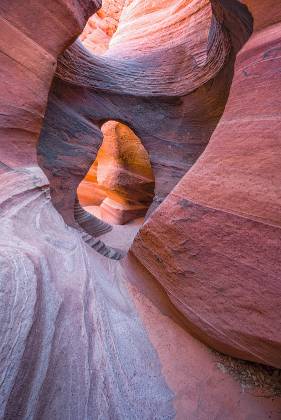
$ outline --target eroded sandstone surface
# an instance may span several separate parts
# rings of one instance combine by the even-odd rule
[[[133,245],[133,251],[142,262],[160,281],[175,304],[184,314],[194,333],[219,350],[243,358],[275,366],[280,368],[281,335],[278,327],[280,316],[281,243],[280,224],[279,154],[280,108],[279,92],[280,82],[280,35],[281,23],[276,23],[276,14],[265,26],[258,20],[262,28],[256,30],[237,56],[233,81],[226,109],[214,133],[206,150],[169,196],[155,215],[148,222]],[[261,14],[261,5],[256,7],[252,4],[254,17]],[[265,4],[262,12],[268,20]]]
[[[0,114],[1,158],[0,187],[0,419],[170,419],[211,420],[280,419],[281,406],[280,387],[280,261],[279,138],[280,102],[280,7],[276,2],[223,0],[167,0],[129,1],[124,6],[118,27],[104,55],[94,55],[75,39],[81,34],[89,18],[101,8],[101,2],[89,0],[34,1],[2,0],[0,6],[0,85],[1,89]],[[155,195],[146,221],[132,244],[138,225],[130,224],[115,228],[85,212],[77,202],[77,188],[95,160],[103,138],[101,125],[112,120],[121,122],[133,130],[148,152],[155,179]],[[243,359],[243,364],[230,356]]]
[[[124,5],[130,2],[127,0],[104,0],[102,3],[102,7],[95,14],[91,16],[86,25],[81,35],[80,34],[80,39],[85,47],[90,50],[93,54],[97,54],[99,55],[103,54],[108,50],[109,44],[113,35],[117,30],[120,17]]]

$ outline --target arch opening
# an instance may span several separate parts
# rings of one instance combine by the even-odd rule
[[[82,208],[92,215],[113,226],[113,232],[106,233],[103,239],[107,239],[108,245],[116,246],[110,242],[117,235],[125,245],[129,244],[139,229],[150,206],[153,201],[155,184],[154,176],[148,153],[139,138],[128,126],[123,123],[111,120],[102,125],[103,141],[95,159],[88,172],[77,188],[77,197]],[[124,238],[125,229],[127,233]]]

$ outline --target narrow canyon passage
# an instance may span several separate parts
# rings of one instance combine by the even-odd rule
[[[279,420],[281,415],[280,254],[280,94],[281,8],[270,0],[212,0],[116,0],[112,1],[86,0],[35,1],[1,0],[0,5],[0,88],[0,216],[0,419],[136,420],[140,419],[225,420]]]

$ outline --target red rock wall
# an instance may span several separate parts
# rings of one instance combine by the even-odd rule
[[[29,165],[36,165],[37,160],[36,151],[36,146],[42,123],[50,87],[55,70],[57,57],[73,40],[82,30],[86,16],[95,11],[99,2],[88,1],[83,4],[76,0],[75,2],[66,0],[59,2],[52,0],[45,6],[40,2],[29,0],[22,2],[2,0],[0,5],[1,23],[1,38],[0,42],[1,54],[1,77],[0,81],[1,93],[0,105],[1,109],[0,133],[1,137],[1,166],[4,171],[9,167],[13,167]],[[33,10],[33,14],[29,14],[28,10]],[[36,30],[36,26],[40,26],[40,31]],[[57,24],[58,19],[62,24]]]
[[[189,330],[217,349],[235,356],[279,367],[281,366],[281,338],[279,326],[280,312],[281,245],[280,238],[281,203],[279,170],[280,166],[279,139],[281,106],[279,91],[281,80],[280,71],[281,23],[275,23],[279,10],[275,6],[275,14],[268,15],[266,6],[258,2],[248,2],[255,19],[257,30],[239,53],[236,60],[234,77],[228,102],[224,113],[204,153],[142,229],[131,250],[164,287],[172,301],[185,316]]]
[[[73,208],[76,196],[76,189],[94,160],[101,141],[101,135],[97,127],[107,120],[122,121],[131,128],[142,141],[149,155],[155,177],[155,195],[151,211],[161,202],[202,153],[224,109],[232,76],[233,65],[236,52],[247,38],[251,30],[251,22],[246,10],[232,3],[224,8],[219,3],[212,8],[209,1],[195,0],[189,4],[179,0],[175,4],[176,13],[160,25],[159,18],[165,12],[168,17],[171,4],[155,4],[155,30],[159,39],[147,45],[138,38],[133,42],[128,34],[129,45],[124,48],[125,18],[135,18],[136,25],[143,12],[147,29],[150,32],[150,9],[145,10],[142,3],[132,2],[123,12],[120,33],[117,32],[105,57],[92,56],[77,43],[60,58],[56,77],[54,81],[39,147],[40,162],[50,181],[53,202],[69,224],[73,224]],[[174,26],[173,34],[178,40],[174,43],[166,37],[167,29]],[[62,136],[57,129],[59,120]],[[69,157],[66,164],[64,157],[66,153]],[[138,55],[142,51],[144,56],[140,59]],[[138,41],[141,48],[135,49]],[[59,164],[64,159],[64,168]]]
[[[244,3],[249,9],[251,13],[254,17],[254,30],[257,31],[263,28],[265,28],[273,24],[280,22],[281,18],[281,9],[280,4],[274,0],[268,0],[264,1],[256,0],[241,0],[241,3]]]
[[[153,277],[140,263],[125,261],[123,266],[94,252],[92,246],[101,252],[104,245],[82,231],[66,225],[50,200],[48,181],[36,164],[34,149],[53,71],[49,68],[57,56],[82,29],[89,15],[95,11],[98,3],[83,1],[17,1],[1,2],[0,80],[1,88],[1,126],[0,222],[0,417],[6,420],[25,419],[149,419],[230,420],[280,418],[280,387],[278,371],[232,360],[216,354],[189,334],[183,321],[183,288],[180,305],[175,298],[176,309],[160,284],[166,281],[161,251],[158,246],[158,267],[161,277]],[[185,165],[188,169],[195,155],[191,140],[206,132],[198,129],[194,104],[200,104],[200,111],[211,110],[211,104],[224,104],[222,99],[212,102],[217,87],[222,93],[228,86],[226,75],[232,72],[232,63],[226,59],[224,70],[195,92],[186,92],[186,97],[140,96],[140,85],[151,93],[158,85],[143,79],[143,68],[126,60],[123,69],[117,61],[93,61],[83,54],[82,66],[75,70],[84,76],[75,82],[55,80],[52,87],[39,150],[42,165],[50,177],[53,200],[64,217],[74,214],[72,197],[78,178],[83,177],[92,161],[101,137],[98,125],[113,114],[136,123],[160,168],[158,172],[158,187],[161,192],[170,172],[173,184],[185,166],[174,176],[171,162],[180,162],[182,139],[189,133],[190,161]],[[198,272],[209,264],[208,283],[212,285],[224,266],[230,271],[229,280],[239,264],[246,274],[254,261],[257,274],[265,273],[263,284],[265,306],[271,292],[273,269],[277,270],[278,250],[273,254],[279,224],[267,223],[262,219],[222,209],[211,209],[204,204],[187,203],[179,183],[180,204],[172,210],[168,205],[165,221],[161,213],[166,201],[148,222],[152,233],[156,232],[155,216],[159,213],[159,238],[168,237],[163,247],[171,264],[168,268],[173,281],[173,269],[186,261],[186,245],[190,259],[200,262]],[[253,68],[263,69],[259,78],[256,72],[238,73],[240,81],[253,79],[252,96],[260,79],[259,93],[272,86],[275,90],[279,74],[272,72],[278,56],[270,46],[274,36],[266,32],[264,38],[269,44],[269,60],[260,45],[260,39],[253,37],[255,47],[249,57],[259,56]],[[234,8],[224,15],[222,21],[227,26],[233,48],[245,40],[242,29],[248,27],[247,15]],[[213,292],[208,297],[212,316],[223,307],[222,316],[232,309],[240,289],[236,287],[231,304],[219,306]],[[276,164],[276,153],[265,154],[266,160],[260,160],[257,147],[258,166],[252,165],[252,179],[263,176],[258,170],[267,162]],[[258,334],[267,324],[259,323],[262,314],[258,305],[252,301],[252,317],[249,330],[255,321]],[[233,88],[225,116],[235,114],[234,100],[238,82]],[[250,283],[243,284],[247,305],[253,293],[258,297],[258,287],[249,289]],[[239,120],[248,139],[253,135],[244,114]],[[224,169],[231,152],[225,143],[220,148]],[[186,242],[188,234],[198,241],[198,230],[205,249]],[[156,159],[158,149],[160,156],[166,158],[167,170],[161,180],[161,162]],[[250,157],[239,143],[235,151],[241,161]],[[259,115],[254,115],[252,123],[268,118],[259,104]],[[175,237],[171,236],[172,217],[176,218],[180,233],[175,225]],[[76,56],[65,69],[74,71],[78,61]],[[89,76],[84,59],[90,64],[91,76],[86,85],[84,75]],[[124,94],[127,79],[129,90],[135,85],[135,94]],[[183,276],[196,271],[195,267],[185,266]],[[212,149],[221,138],[215,133],[211,145]],[[222,256],[230,255],[227,266],[221,262]],[[245,205],[256,205],[251,194]],[[151,257],[147,261],[153,261],[153,244],[149,242]],[[243,69],[243,51],[237,64]],[[168,66],[158,79],[169,75]],[[114,258],[110,250],[103,249],[105,255]],[[260,277],[256,276],[254,286],[260,286]],[[179,246],[172,259],[173,245]],[[256,341],[260,357],[260,336]],[[249,111],[253,105],[253,99],[247,103]],[[237,169],[237,178],[245,170]],[[226,345],[234,344],[229,336]],[[270,121],[275,121],[275,115],[273,110]],[[184,236],[182,247],[177,241]],[[167,154],[161,154],[161,143]],[[199,178],[195,166],[193,175]],[[174,200],[174,193],[166,200]],[[231,313],[239,319],[239,312]],[[266,341],[264,354],[268,356]],[[276,339],[271,348],[276,350]],[[246,90],[246,81],[240,88]],[[183,124],[187,115],[189,124]],[[209,155],[208,148],[202,159]],[[16,95],[10,94],[17,87]],[[200,258],[204,250],[206,258]],[[249,278],[243,275],[238,280]]]

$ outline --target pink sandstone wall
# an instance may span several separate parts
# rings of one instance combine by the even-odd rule
[[[280,110],[279,86],[281,82],[280,73],[280,35],[281,23],[276,23],[279,10],[275,6],[275,13],[269,18],[266,5],[262,6],[262,2],[248,2],[253,14],[257,13],[258,28],[237,56],[234,77],[226,109],[214,133],[206,150],[141,231],[133,245],[132,251],[142,263],[162,284],[172,301],[185,316],[191,332],[219,350],[238,357],[280,367],[281,334],[278,327],[280,316],[280,248],[280,217],[281,199],[279,184],[280,155],[279,150]],[[262,15],[266,18],[263,26],[261,19]]]
[[[158,35],[147,49],[133,30],[132,51],[122,49],[117,40],[125,37],[124,21],[112,50],[102,57],[94,57],[78,43],[67,48],[82,31],[88,18],[101,6],[100,2],[81,0],[72,1],[2,0],[0,6],[1,25],[0,60],[1,111],[0,236],[0,418],[9,420],[22,419],[156,419],[211,420],[280,419],[280,358],[279,316],[280,268],[280,228],[278,184],[279,152],[278,143],[280,68],[279,6],[257,0],[248,3],[254,18],[255,31],[248,41],[253,24],[247,9],[234,0],[150,2],[131,2],[127,14],[141,20],[141,9],[149,32],[148,10],[154,13]],[[76,205],[76,189],[94,160],[102,139],[100,127],[106,120],[124,121],[135,130],[149,152],[156,176],[157,193],[151,214],[134,243],[129,256],[120,264],[118,252],[106,246],[76,223],[86,217]],[[233,359],[213,351],[202,342],[227,354],[272,365],[264,366]],[[107,227],[89,219],[86,229],[96,234]],[[175,19],[163,16],[163,28],[157,18],[173,4]],[[38,148],[38,159],[48,179],[38,167],[35,150],[44,117]],[[170,25],[174,32],[175,42],[167,40],[166,32]],[[120,243],[128,233],[115,237]],[[57,56],[61,53],[54,79]],[[178,36],[184,29],[187,39]],[[180,18],[187,21],[183,29]]]

